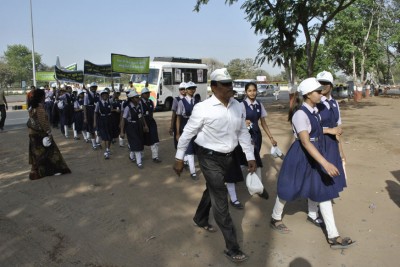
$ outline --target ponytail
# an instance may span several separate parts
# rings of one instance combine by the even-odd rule
[[[296,99],[294,104],[290,107],[288,115],[288,120],[291,124],[292,122],[292,118],[294,114],[297,110],[299,110],[302,105],[304,100],[305,100],[306,96],[307,95],[301,96],[299,95],[297,91],[294,96],[295,98]]]

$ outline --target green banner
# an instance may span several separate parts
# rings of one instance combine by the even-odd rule
[[[99,65],[94,64],[89,61],[85,60],[84,61],[84,74],[87,75],[97,76],[104,77],[120,77],[120,74],[115,72],[112,72],[111,69],[111,64]]]
[[[65,67],[64,66],[64,70],[73,71],[77,71],[77,63],[74,63]]]
[[[132,74],[148,74],[149,72],[150,57],[129,57],[124,55],[116,54],[111,54],[111,66],[113,72]]]
[[[74,82],[79,83],[83,83],[84,79],[84,76],[83,71],[66,71],[59,69],[56,65],[55,68],[55,76],[57,80],[61,81]]]
[[[53,81],[55,80],[55,76],[54,72],[36,72],[36,80],[39,81]]]

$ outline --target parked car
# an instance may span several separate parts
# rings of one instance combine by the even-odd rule
[[[275,90],[275,86],[271,84],[257,84],[257,90],[258,96],[272,96]]]
[[[245,87],[247,83],[251,82],[256,83],[256,80],[250,79],[238,79],[233,81],[233,90],[235,91],[234,98],[240,101],[241,100],[243,100],[245,95]]]

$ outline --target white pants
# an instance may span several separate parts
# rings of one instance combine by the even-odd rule
[[[151,145],[152,159],[154,159],[159,157],[159,143],[154,143],[156,144]]]
[[[195,174],[196,172],[195,167],[194,156],[193,154],[190,154],[186,155],[186,157],[189,167],[190,174]]]
[[[309,207],[313,210],[309,210],[309,217],[314,218],[310,216],[310,213],[315,215],[315,218],[317,218],[318,206],[319,205],[324,222],[326,227],[328,238],[333,238],[339,236],[339,234],[335,224],[334,216],[333,211],[332,204],[331,200],[326,201],[318,203],[308,199]],[[272,218],[276,220],[282,220],[282,215],[285,203],[287,202],[278,198],[277,196],[275,204],[273,209]]]
[[[230,198],[231,202],[234,202],[238,200],[237,198],[235,186],[235,183],[226,183],[226,185]]]

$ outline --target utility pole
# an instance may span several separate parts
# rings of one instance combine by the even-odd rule
[[[35,60],[34,53],[35,55],[34,42],[34,37],[33,24],[32,7],[32,0],[30,0],[30,8],[31,22],[31,26],[32,44],[32,61],[33,69],[32,67],[33,75],[33,84],[36,88],[36,75]]]

